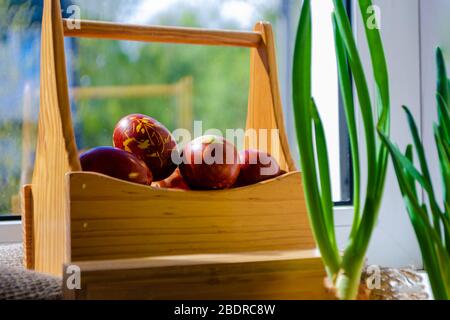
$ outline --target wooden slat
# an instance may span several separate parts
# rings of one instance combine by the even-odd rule
[[[23,247],[24,267],[31,270],[34,269],[34,237],[33,214],[33,206],[32,185],[24,185],[22,191],[22,217],[23,239]]]
[[[327,292],[324,286],[325,274],[321,260],[316,251],[306,250],[304,251],[286,251],[256,252],[241,254],[223,254],[172,256],[136,259],[129,260],[78,262],[71,263],[80,267],[81,271],[81,290],[68,290],[65,285],[63,290],[65,299],[176,299],[183,300],[196,299],[201,300],[222,299],[226,300],[261,299],[334,299],[333,295]],[[65,281],[69,274],[65,274]]]
[[[63,262],[68,261],[68,220],[66,215],[68,200],[66,192],[65,174],[70,171],[81,171],[71,118],[66,71],[63,30],[62,26],[60,5],[59,1],[45,0],[43,11],[41,48],[40,106],[35,167],[32,182],[33,187],[34,233],[35,270],[56,275],[61,275],[61,266]]]
[[[193,130],[193,80],[193,76],[188,76],[181,79],[177,85],[177,92],[178,90],[177,99],[177,103],[180,109],[180,115],[179,120],[180,128],[184,128],[191,131]]]
[[[288,172],[297,170],[291,154],[285,129],[281,99],[279,89],[273,32],[269,23],[259,22],[255,27],[254,31],[262,34],[263,40],[258,48],[251,49],[250,90],[247,117],[247,129],[256,129],[257,139],[252,141],[246,141],[246,146],[249,148],[262,150],[271,153],[276,158],[282,169]],[[272,141],[271,132],[272,129],[278,129],[278,138]],[[260,129],[268,129],[266,138],[260,135]]]
[[[308,223],[300,173],[294,172],[270,181],[243,188],[218,191],[210,191],[200,192],[157,189],[129,183],[94,173],[75,173],[68,174],[70,187],[71,261],[78,261],[186,254],[243,252],[264,250],[313,249],[315,245]]]
[[[72,29],[67,26],[72,24],[64,20],[64,34],[68,37],[89,38],[134,41],[149,42],[172,43],[186,44],[211,45],[249,47],[257,47],[261,41],[261,34],[254,32],[249,32],[222,30],[210,30],[195,28],[173,27],[151,26],[134,25],[92,21],[85,20],[80,22],[80,28],[76,28]]]
[[[126,98],[130,97],[134,98],[141,97],[147,97],[169,95],[174,95],[177,91],[177,85],[134,85],[132,86],[113,86],[91,87],[81,87],[73,88],[71,93],[75,99],[93,99],[116,98]]]
[[[71,93],[74,99],[80,100],[85,99],[129,98],[127,97],[137,98],[167,96],[174,96],[176,100],[178,115],[176,118],[178,128],[186,128],[190,130],[192,129],[193,119],[193,108],[192,104],[193,86],[193,78],[190,76],[181,78],[178,82],[171,84],[159,84],[137,85],[100,86],[88,87],[75,87],[71,89]]]

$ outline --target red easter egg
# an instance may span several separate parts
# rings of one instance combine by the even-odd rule
[[[241,165],[240,169],[240,173],[235,185],[237,187],[245,186],[257,183],[266,180],[274,178],[282,174],[279,166],[275,158],[274,158],[268,153],[256,150],[245,150],[240,153],[240,161]]]
[[[146,185],[151,185],[153,178],[152,173],[145,163],[130,153],[117,148],[109,147],[97,147],[81,154],[80,161],[83,171],[89,171],[104,174],[119,179]]]
[[[235,182],[239,174],[240,167],[239,162],[239,155],[234,145],[228,141],[221,137],[211,135],[198,138],[192,141],[186,145],[181,156],[182,162],[179,167],[181,174],[188,184],[190,188],[207,190],[212,189],[223,189],[231,187]]]
[[[173,173],[177,166],[172,162],[172,152],[177,152],[177,144],[170,132],[166,127],[156,120],[148,116],[140,114],[133,114],[125,117],[119,121],[114,130],[113,139],[114,146],[134,154],[134,155],[143,160],[152,172],[155,181],[159,181],[168,177]]]

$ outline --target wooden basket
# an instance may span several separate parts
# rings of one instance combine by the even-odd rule
[[[295,168],[286,138],[277,75],[274,42],[271,26],[264,22],[257,23],[253,32],[218,31],[184,28],[121,25],[109,23],[81,21],[81,29],[70,30],[61,16],[59,1],[45,0],[42,31],[41,76],[41,102],[36,160],[32,185],[24,187],[24,216],[26,263],[29,268],[59,276],[63,274],[63,266],[76,265],[81,267],[82,291],[65,290],[67,298],[225,298],[270,298],[330,298],[323,285],[324,270],[309,227],[300,174]],[[156,189],[119,180],[93,173],[81,172],[70,112],[63,41],[64,36],[209,45],[249,47],[251,52],[250,91],[248,109],[247,128],[260,129],[279,129],[279,144],[282,150],[276,156],[281,168],[289,173],[275,179],[243,188],[220,191],[200,192]]]

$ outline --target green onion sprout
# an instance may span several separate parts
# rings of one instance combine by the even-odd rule
[[[350,21],[343,0],[334,0],[333,20],[338,71],[341,94],[343,98],[345,112],[350,140],[351,158],[353,163],[354,207],[354,218],[347,246],[342,254],[338,249],[334,226],[333,207],[327,145],[323,125],[311,92],[312,26],[311,19],[311,0],[303,0],[295,47],[293,73],[293,91],[294,115],[301,161],[303,183],[310,223],[328,275],[329,281],[333,286],[339,299],[355,299],[357,296],[366,253],[373,230],[376,224],[384,187],[389,153],[386,145],[380,142],[376,129],[387,137],[390,129],[390,101],[389,84],[386,60],[379,30],[365,24],[365,33],[369,47],[376,88],[375,106],[373,105],[361,59],[354,37]],[[360,148],[358,140],[357,112],[353,99],[352,77],[359,102],[359,110],[362,119],[367,163],[367,181],[363,199],[361,189]],[[370,18],[368,8],[373,5],[371,0],[359,0],[359,8],[364,21]]]

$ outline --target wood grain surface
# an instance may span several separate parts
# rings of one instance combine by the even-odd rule
[[[259,22],[255,27],[254,31],[262,34],[263,40],[257,48],[251,49],[250,82],[250,89],[246,128],[257,130],[257,140],[245,142],[248,148],[257,149],[271,153],[277,160],[282,170],[289,172],[297,170],[290,151],[285,128],[283,114],[279,89],[273,32],[270,24],[263,22]],[[268,129],[267,136],[262,135],[260,129]],[[277,130],[275,139],[272,138],[272,129]]]
[[[22,189],[22,194],[21,196],[22,202],[21,206],[22,210],[22,217],[23,239],[23,259],[24,267],[27,269],[34,270],[34,234],[33,211],[33,204],[32,185],[24,185]]]
[[[196,28],[157,26],[133,25],[94,21],[81,20],[80,28],[69,28],[70,23],[64,22],[64,34],[69,37],[103,39],[148,42],[175,43],[186,44],[249,47],[257,47],[261,41],[261,34],[255,32],[251,32],[224,30],[212,30]]]
[[[61,275],[61,263],[68,261],[68,230],[69,222],[66,215],[69,201],[66,192],[66,185],[64,177],[67,172],[81,170],[79,161],[71,118],[69,101],[64,48],[64,40],[59,1],[45,0],[42,23],[40,97],[40,106],[35,167],[32,182],[33,189],[34,231],[34,253],[35,270],[56,275]]]
[[[301,192],[301,173],[293,172],[272,180],[242,188],[219,191],[185,191],[166,189],[158,189],[129,183],[94,173],[75,172],[68,175],[70,191],[71,261],[115,259],[169,255],[209,253],[226,253],[265,250],[312,249],[315,245],[309,226],[304,198]]]
[[[70,290],[65,286],[63,291],[65,299],[150,299],[203,300],[222,299],[226,300],[285,299],[334,299],[333,295],[328,292],[323,284],[325,274],[321,260],[315,250],[305,250],[303,251],[284,251],[254,252],[239,254],[223,254],[172,256],[125,260],[74,262],[81,270],[81,290]],[[65,282],[70,274],[65,274]]]

